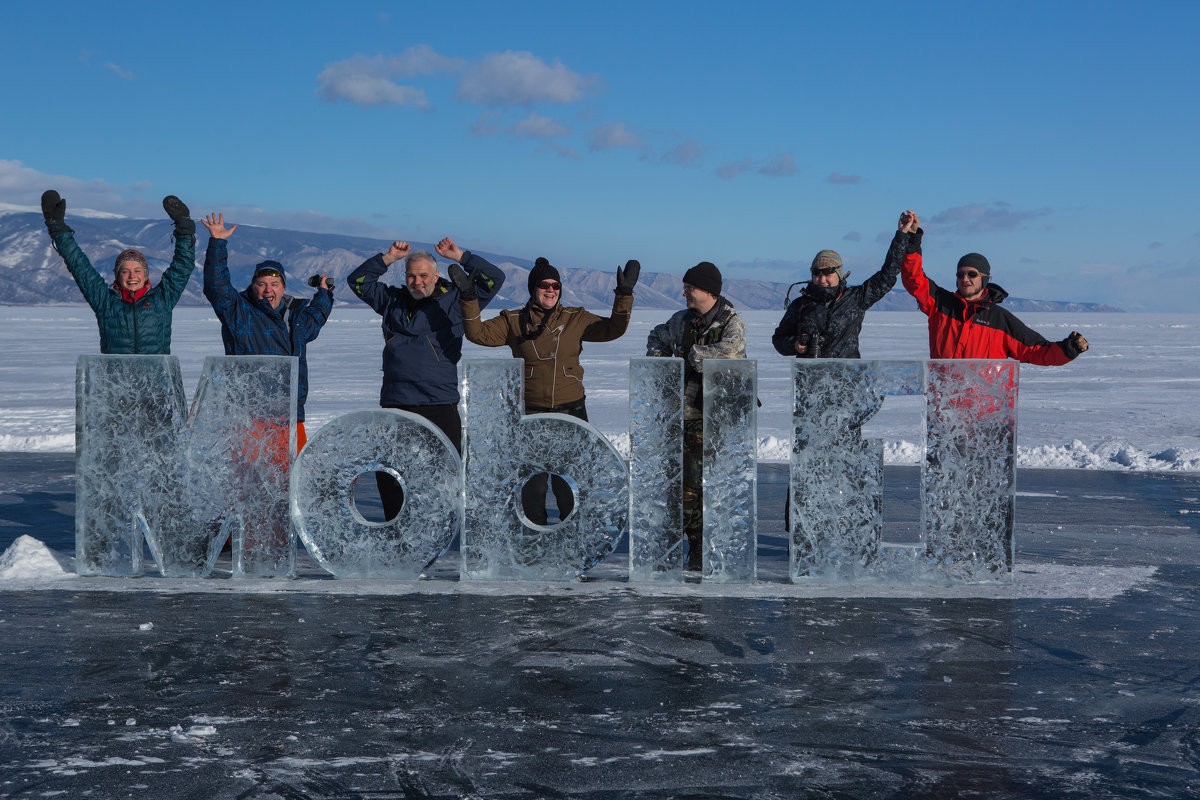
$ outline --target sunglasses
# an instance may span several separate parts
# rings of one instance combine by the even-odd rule
[[[961,279],[962,278],[974,279],[979,277],[980,273],[975,270],[965,270],[957,272],[957,277]]]
[[[819,275],[822,276],[826,276],[834,274],[839,270],[835,267],[823,268],[817,268],[815,267],[811,269],[811,273],[815,276]]]
[[[537,284],[536,288],[545,291],[561,291],[561,283],[556,281],[543,281]]]
[[[271,267],[264,267],[255,271],[253,278],[254,279],[265,276],[280,278],[282,281],[283,275],[278,269]]]

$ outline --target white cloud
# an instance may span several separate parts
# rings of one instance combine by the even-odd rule
[[[68,215],[75,209],[88,208],[133,216],[152,211],[156,206],[158,215],[162,213],[161,206],[152,205],[150,200],[139,197],[128,197],[124,195],[148,187],[147,183],[139,182],[136,187],[122,187],[101,179],[84,180],[60,175],[52,175],[29,168],[19,161],[0,159],[0,201],[26,206],[32,206],[39,210],[41,193],[49,189],[56,189],[68,202]]]
[[[529,116],[512,125],[508,130],[510,134],[521,137],[538,139],[559,138],[570,134],[571,129],[560,121],[531,112]]]
[[[828,176],[827,181],[830,183],[842,185],[851,185],[861,183],[861,176],[854,174],[845,174],[834,171]]]
[[[569,69],[558,60],[548,64],[527,51],[488,54],[480,61],[466,68],[456,92],[456,99],[484,106],[534,105],[540,103],[566,104],[581,101],[587,91],[600,83],[598,76],[586,76]]]
[[[601,124],[590,133],[590,149],[595,150],[603,150],[617,148],[623,148],[640,149],[644,146],[641,140],[636,134],[629,130],[624,122]]]
[[[708,149],[694,139],[686,138],[662,155],[660,161],[687,166],[692,164],[699,160]]]
[[[941,226],[939,233],[972,234],[1002,232],[1015,230],[1025,223],[1051,214],[1052,210],[1047,207],[1027,211],[1015,210],[1007,203],[1000,201],[990,204],[978,203],[950,208],[931,216],[926,222],[931,225]]]
[[[386,106],[397,106],[426,109],[431,106],[424,89],[400,83],[395,80],[423,76],[434,76],[454,72],[464,68],[461,60],[441,56],[428,46],[423,44],[413,46],[396,56],[367,56],[359,55],[328,65],[317,77],[317,93],[329,102],[345,101],[365,107]]]
[[[579,160],[581,157],[577,151],[571,148],[552,141],[546,141],[544,145],[538,148],[538,152],[547,151],[553,152],[561,157],[573,160]]]
[[[113,63],[109,62],[104,66],[109,70],[123,80],[134,80],[134,74],[130,71],[123,68]]]
[[[796,172],[796,168],[793,155],[790,153],[780,153],[775,156],[765,165],[758,170],[759,174],[772,177],[783,177],[792,175]]]
[[[753,163],[751,159],[747,157],[735,162],[723,165],[715,170],[715,174],[719,177],[725,179],[732,179],[751,168]]]

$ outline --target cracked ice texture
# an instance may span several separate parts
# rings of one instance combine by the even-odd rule
[[[925,539],[925,556],[945,579],[962,583],[1012,582],[1015,479],[1016,415],[1019,363],[1009,360],[941,360],[928,362],[926,455],[922,476],[923,528]]]
[[[187,461],[196,511],[211,533],[213,553],[219,552],[227,536],[232,536],[233,576],[269,577],[294,575],[296,546],[291,532],[288,505],[290,462],[295,451],[298,359],[286,356],[225,356],[206,358],[190,416]]]
[[[756,581],[757,473],[757,398],[756,361],[747,359],[706,359],[703,363],[703,492],[704,538],[703,575],[706,580],[735,583]]]
[[[863,438],[862,427],[881,409],[886,395],[924,393],[924,362],[795,359],[792,365],[793,395],[793,443],[790,467],[791,527],[789,534],[790,575],[793,582],[844,580],[912,580],[914,548],[883,545],[883,441]]]
[[[390,409],[358,411],[334,419],[309,440],[291,469],[292,518],[297,534],[315,560],[336,577],[414,579],[446,550],[461,528],[460,483],[460,459],[453,445],[440,430],[416,414]],[[373,472],[388,471],[404,488],[404,503],[397,517],[390,522],[374,523],[364,519],[353,502],[355,479],[373,481]]]
[[[566,580],[579,575],[609,554],[628,527],[628,467],[606,437],[581,420],[563,414],[541,414],[523,417],[523,361],[504,359],[464,360],[462,384],[464,431],[463,483],[465,498],[465,514],[461,542],[463,579],[515,579]],[[530,522],[521,509],[521,487],[534,475],[543,471],[563,475],[574,483],[575,507],[567,519],[555,525],[541,527]]]
[[[185,485],[181,478],[178,442],[185,423],[186,404],[177,357],[164,355],[81,355],[77,362],[76,389],[76,571],[81,575],[134,576],[143,573],[143,534],[147,537],[164,576],[197,574],[187,568],[196,558],[171,546],[173,528],[185,527],[189,516],[181,506]]]
[[[681,478],[683,421],[682,404],[684,361],[678,358],[635,358],[630,360],[629,400],[630,406],[630,580],[635,581],[670,580],[681,581],[683,577],[683,555]]]

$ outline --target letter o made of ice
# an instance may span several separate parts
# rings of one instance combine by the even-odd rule
[[[454,447],[442,432],[418,415],[391,409],[357,411],[334,419],[312,437],[296,459],[291,472],[291,517],[302,542],[318,564],[337,577],[414,579],[447,549],[461,528],[460,459]],[[392,472],[403,480],[404,502],[399,514],[389,522],[375,523],[365,520],[353,504],[354,483],[359,476],[379,471]]]

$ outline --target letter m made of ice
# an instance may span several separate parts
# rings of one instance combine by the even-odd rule
[[[209,573],[226,539],[233,537],[234,575],[276,575],[293,573],[295,547],[288,517],[288,467],[295,450],[298,360],[288,356],[207,357],[189,417],[185,414],[186,402],[176,356],[81,355],[76,368],[76,571],[82,575],[133,576],[143,573],[143,535],[164,576],[200,576]]]

